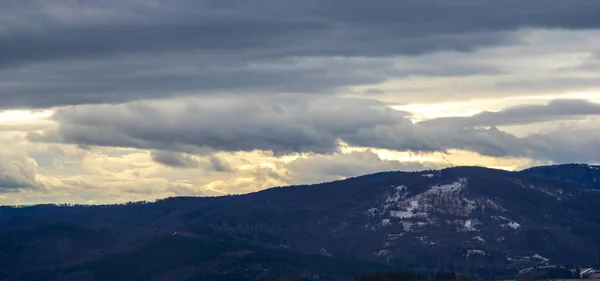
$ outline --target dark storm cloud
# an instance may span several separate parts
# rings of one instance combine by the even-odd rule
[[[495,125],[514,123],[526,124],[554,118],[560,119],[583,115],[597,114],[597,105],[577,100],[555,101],[544,107],[534,106],[508,109],[493,116],[477,115],[463,120],[441,119],[429,121],[440,126],[412,124],[404,113],[389,109],[382,103],[358,99],[336,98],[322,98],[306,101],[299,99],[258,100],[237,98],[228,99],[175,101],[170,103],[136,103],[116,106],[100,105],[69,107],[60,109],[54,117],[60,125],[57,130],[47,130],[43,134],[31,133],[30,139],[36,141],[61,142],[85,145],[114,146],[205,154],[209,155],[211,151],[247,151],[260,150],[271,151],[278,155],[300,152],[327,154],[337,151],[339,140],[357,146],[426,152],[464,149],[490,156],[528,156],[535,150],[541,150],[534,138],[523,139],[497,129]],[[153,154],[155,161],[171,166],[183,167],[197,164],[193,158],[185,158],[178,154]],[[475,127],[484,126],[493,126],[487,129]]]
[[[330,61],[326,70],[322,63],[316,62],[312,65],[291,60],[276,62],[265,62],[261,65],[251,65],[226,58],[222,60],[189,54],[192,58],[181,55],[153,57],[146,61],[144,57],[137,56],[124,58],[118,61],[98,62],[75,62],[64,64],[59,67],[52,66],[30,67],[24,69],[0,71],[0,81],[7,81],[2,87],[8,91],[4,93],[0,92],[0,98],[5,99],[0,107],[22,106],[22,101],[27,101],[29,106],[43,107],[67,104],[125,102],[131,99],[159,98],[175,95],[203,93],[208,94],[214,93],[225,94],[240,93],[246,95],[259,92],[263,94],[277,92],[319,92],[343,85],[354,85],[380,82],[388,75],[392,75],[391,64],[384,62],[378,63],[358,61]],[[27,100],[29,96],[36,99]]]
[[[113,106],[109,105],[97,105],[70,107],[59,109],[54,117],[61,126],[55,131],[48,131],[43,137],[32,134],[31,138],[52,141],[105,146],[117,146],[187,152],[209,152],[215,150],[238,151],[268,150],[280,154],[299,152],[331,153],[337,149],[337,143],[340,136],[356,134],[358,130],[380,126],[400,126],[411,123],[404,118],[404,113],[387,108],[382,103],[368,100],[331,98],[320,98],[308,101],[300,96],[291,98],[282,98],[258,99],[254,97],[244,98],[222,98],[150,103],[136,103]]]
[[[413,55],[446,50],[469,51],[479,47],[513,43],[518,40],[510,31],[528,27],[577,29],[600,27],[600,2],[593,0],[562,0],[496,1],[467,0],[447,1],[436,0],[414,1],[315,0],[203,1],[101,1],[63,0],[53,2],[26,0],[22,1],[3,1],[0,6],[0,107],[45,107],[69,104],[126,102],[131,100],[217,92],[230,92],[242,89],[249,92],[321,92],[344,86],[378,82],[389,77],[407,73],[371,73],[367,71],[349,72],[348,68],[298,66],[293,60],[298,59],[332,57],[361,57],[380,58],[401,55]],[[407,75],[447,75],[447,71],[417,71]],[[483,69],[475,67],[450,74],[473,73]]]
[[[32,107],[44,107],[67,104],[123,102],[133,99],[161,98],[167,96],[196,94],[211,95],[247,95],[259,93],[265,95],[284,92],[309,93],[333,92],[340,87],[383,82],[389,77],[426,76],[443,76],[447,77],[500,74],[499,70],[489,66],[472,62],[449,62],[445,65],[408,61],[401,65],[396,65],[388,59],[332,58],[325,57],[296,59],[292,58],[256,62],[251,64],[234,57],[211,57],[195,52],[193,53],[165,54],[148,57],[138,55],[124,56],[117,59],[105,61],[72,61],[59,64],[51,63],[20,68],[0,70],[0,87],[7,91],[0,98],[6,98],[0,106],[7,108],[19,106],[25,101]],[[27,100],[29,96],[36,99]]]
[[[600,104],[594,103],[584,100],[559,99],[551,101],[546,105],[527,105],[511,107],[497,112],[484,112],[468,117],[459,117],[439,118],[421,122],[420,124],[427,126],[474,127],[504,126],[511,125],[531,124],[533,123],[578,118],[589,115],[600,115]]]
[[[432,152],[453,149],[463,149],[489,156],[502,157],[506,156],[533,157],[546,160],[565,159],[561,153],[566,145],[591,150],[600,140],[600,135],[590,133],[580,138],[573,138],[574,134],[546,133],[520,138],[500,130],[495,126],[521,124],[530,124],[542,121],[571,119],[576,116],[599,115],[600,105],[580,100],[554,100],[547,105],[514,107],[495,113],[488,112],[465,118],[442,118],[415,124],[409,121],[406,114],[386,107],[383,103],[368,100],[330,97],[307,101],[299,97],[257,101],[251,98],[207,99],[149,103],[142,102],[120,105],[95,105],[68,107],[58,110],[54,118],[59,124],[58,129],[47,130],[43,133],[31,133],[29,137],[32,141],[52,142],[162,150],[166,152],[153,152],[153,160],[172,167],[188,167],[200,165],[199,160],[179,153],[191,153],[208,156],[214,151],[271,151],[278,155],[302,152],[328,154],[338,151],[338,142],[342,141],[354,146],[372,147],[404,151]],[[216,171],[222,165],[211,163],[204,163]]]

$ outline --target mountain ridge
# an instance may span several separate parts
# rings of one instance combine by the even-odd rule
[[[596,190],[600,190],[600,165],[578,164],[575,163],[571,164],[565,164],[533,167],[520,171],[520,173],[535,177],[549,179],[572,184],[581,185],[582,187]]]
[[[133,203],[122,205],[80,206],[64,207],[47,205],[20,208],[0,207],[0,253],[0,263],[4,264],[4,274],[68,267],[69,264],[107,259],[107,255],[135,251],[165,237],[184,236],[195,246],[195,239],[216,239],[227,236],[232,245],[251,245],[260,249],[287,250],[303,255],[316,255],[336,259],[379,264],[386,267],[427,271],[448,268],[463,272],[477,272],[494,269],[494,272],[513,271],[538,266],[592,265],[600,262],[600,214],[594,211],[600,203],[600,193],[575,184],[534,177],[524,173],[477,167],[460,167],[414,172],[384,172],[320,184],[274,188],[248,194],[217,197],[177,197],[164,199],[151,203]],[[301,267],[292,259],[284,266],[302,273],[323,273],[316,264],[305,264]],[[174,265],[161,274],[184,269]],[[220,255],[211,256],[209,263],[220,261]],[[271,272],[281,272],[270,267]]]

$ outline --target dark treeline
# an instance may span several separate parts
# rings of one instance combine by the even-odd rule
[[[384,272],[367,274],[361,275],[355,278],[354,277],[354,281],[470,281],[471,279],[466,276],[450,272],[439,272],[429,275],[419,273],[415,273],[407,271],[390,271],[388,272]],[[289,279],[284,281],[298,281],[315,280],[317,279],[305,278],[301,278],[299,279]],[[281,279],[262,279],[258,281],[281,281]]]
[[[470,278],[466,276],[450,272],[438,272],[434,274],[429,276],[422,274],[418,273],[414,273],[403,271],[394,271],[392,272],[385,272],[372,274],[362,275],[355,278],[355,281],[470,281]]]

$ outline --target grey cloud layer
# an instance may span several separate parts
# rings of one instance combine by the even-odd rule
[[[562,0],[494,1],[467,0],[447,1],[436,0],[414,1],[315,0],[301,1],[286,0],[176,1],[99,1],[62,0],[51,2],[28,0],[24,1],[3,1],[0,5],[0,107],[46,107],[70,104],[126,102],[132,100],[218,92],[326,92],[343,86],[374,83],[399,75],[460,75],[476,73],[492,73],[496,70],[484,66],[454,65],[455,73],[434,69],[395,71],[383,62],[372,68],[360,61],[349,66],[344,64],[306,65],[298,62],[309,58],[360,57],[380,58],[401,55],[414,55],[443,50],[469,51],[482,46],[494,46],[520,40],[509,32],[526,27],[581,29],[600,27],[600,2],[593,0]]]
[[[28,188],[35,188],[40,185],[36,182],[35,176],[37,173],[37,166],[34,161],[23,155],[18,155],[0,154],[0,193],[8,192]]]
[[[307,101],[300,97],[292,98],[261,100],[253,98],[228,98],[174,101],[170,103],[135,103],[115,106],[107,105],[68,107],[58,110],[55,116],[60,125],[59,130],[47,132],[44,136],[31,135],[32,139],[105,146],[118,146],[181,151],[186,152],[209,152],[213,150],[238,151],[269,150],[279,154],[303,152],[330,153],[337,149],[338,138],[343,135],[353,135],[363,128],[408,124],[403,113],[384,107],[382,103],[366,100],[323,98]]]
[[[397,161],[389,161],[383,160],[376,154],[371,151],[356,151],[347,154],[319,155],[309,158],[300,158],[286,165],[286,169],[290,171],[288,177],[291,184],[310,184],[319,182],[337,180],[341,178],[345,178],[384,171],[408,171],[423,170],[431,168],[439,168],[439,166],[428,163],[404,163]]]
[[[577,118],[588,115],[600,115],[600,104],[593,103],[586,100],[577,100],[562,99],[550,101],[547,105],[526,105],[513,107],[497,112],[484,112],[468,117],[461,117],[439,118],[419,123],[426,126],[431,126],[472,127],[478,127],[501,126],[528,124],[539,122]]]
[[[600,121],[596,120],[595,122],[587,122],[574,126],[564,127],[548,133],[536,134],[525,138],[533,149],[532,157],[540,159],[546,159],[560,163],[577,162],[598,163],[600,156],[600,129]]]
[[[489,2],[485,3],[475,0],[459,0],[450,2],[437,0],[414,1],[312,0],[299,2],[290,0],[228,1],[149,1],[145,4],[138,1],[104,1],[100,3],[85,1],[59,1],[53,4],[29,0],[3,2],[2,9],[4,30],[1,51],[11,51],[20,55],[2,59],[5,63],[60,58],[84,57],[132,52],[195,49],[202,49],[217,53],[234,50],[273,56],[292,55],[384,55],[410,52],[417,53],[443,48],[469,48],[481,43],[493,43],[486,40],[475,40],[468,38],[466,43],[452,35],[508,31],[523,27],[562,28],[596,28],[600,26],[597,15],[600,10],[600,4],[595,0],[551,1],[540,0]],[[438,36],[448,44],[444,47],[427,42],[431,36]],[[414,41],[406,39],[418,39],[415,46],[410,46]]]
[[[228,163],[217,157],[213,155],[208,156],[206,159],[183,153],[172,152],[168,151],[152,151],[151,156],[152,160],[163,165],[176,168],[202,168],[209,171],[226,172],[233,170]]]
[[[494,113],[484,113],[467,118],[445,118],[414,124],[407,119],[406,113],[393,110],[381,103],[367,100],[342,98],[320,98],[307,101],[301,98],[293,99],[289,97],[281,100],[227,99],[174,101],[170,103],[135,103],[115,106],[99,105],[68,107],[59,110],[54,117],[60,126],[55,130],[48,130],[42,134],[32,133],[30,139],[38,141],[71,143],[89,145],[130,147],[205,154],[215,151],[242,151],[267,150],[279,155],[288,153],[305,152],[328,154],[336,151],[340,140],[351,145],[369,147],[427,152],[460,149],[473,151],[490,156],[519,156],[545,160],[588,161],[591,154],[578,153],[566,158],[565,145],[575,145],[582,150],[593,149],[600,139],[596,134],[587,134],[585,138],[567,139],[559,133],[541,134],[520,138],[497,129],[495,126],[533,123],[554,120],[570,119],[587,115],[600,115],[599,105],[579,100],[555,100],[544,106],[525,106],[510,108]],[[171,166],[188,166],[189,159],[165,155],[154,159]],[[573,130],[576,128],[564,128],[560,130]]]

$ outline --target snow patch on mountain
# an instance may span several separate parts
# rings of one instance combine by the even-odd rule
[[[496,220],[501,221],[501,227],[506,228],[511,228],[515,230],[521,228],[521,224],[518,223],[506,217],[502,216],[492,216],[491,218]]]
[[[449,184],[432,186],[429,190],[425,192],[425,194],[440,193],[446,193],[457,192],[465,188],[468,181],[466,178],[459,178],[458,181]]]
[[[506,225],[509,227],[515,229],[517,229],[521,227],[519,223],[514,222],[510,222]]]
[[[433,205],[434,200],[445,199],[450,202],[457,201],[456,198],[462,189],[463,190],[467,184],[467,179],[461,178],[455,182],[449,184],[437,185],[431,186],[429,189],[422,193],[406,199],[408,195],[404,186],[400,189],[396,188],[395,193],[391,196],[387,195],[385,202],[387,203],[384,209],[390,209],[390,215],[398,218],[427,217],[429,213],[426,211],[438,206]],[[476,203],[472,201],[468,201],[467,208],[471,209],[475,208]]]
[[[472,256],[485,256],[488,254],[485,251],[477,249],[469,249],[471,250],[467,250],[467,258],[468,258]]]
[[[401,223],[404,231],[408,232],[413,231],[413,227],[414,223],[410,221],[402,221]]]
[[[542,186],[538,186],[531,184],[524,184],[519,180],[513,180],[514,183],[524,188],[533,189],[552,197],[556,198],[555,199],[560,201],[564,199],[568,194],[564,194],[566,193],[561,189],[553,189]]]
[[[387,195],[385,202],[389,204],[390,203],[396,203],[404,199],[407,195],[407,187],[405,186],[398,186],[394,188],[394,193],[389,195]],[[386,207],[388,206],[387,204]]]
[[[385,249],[383,249],[378,251],[372,254],[375,256],[388,256],[390,253],[390,251]]]
[[[320,250],[320,254],[324,256],[330,256],[328,257],[334,256],[329,252],[328,251],[328,250],[324,248],[321,248]]]
[[[548,262],[550,260],[536,253],[532,256],[530,257],[537,260],[540,260],[544,262]]]
[[[422,244],[427,245],[436,245],[436,243],[427,239],[429,238],[426,236],[418,236],[420,237],[415,237],[415,239],[420,240]]]
[[[463,202],[467,203],[466,204],[466,208],[469,212],[469,213],[475,210],[478,206],[477,202],[473,200],[469,200],[468,198],[462,198]]]
[[[366,212],[369,217],[374,217],[379,213],[379,209],[377,208],[371,208]]]
[[[437,222],[430,218],[431,213],[442,213],[459,216],[467,216],[479,207],[478,201],[463,196],[463,191],[467,186],[468,180],[465,178],[460,178],[453,182],[445,184],[432,185],[424,191],[411,197],[407,186],[403,185],[395,186],[391,185],[389,190],[384,196],[382,206],[376,206],[369,209],[365,212],[367,216],[377,220],[366,226],[374,230],[380,227],[385,227],[397,224],[402,224],[402,228],[407,232],[433,224]],[[467,230],[474,230],[469,227],[466,227]]]
[[[394,211],[390,211],[390,215],[393,217],[404,219],[402,218],[409,218],[417,216],[425,216],[426,218],[427,214],[425,213],[416,213],[416,211],[419,207],[419,203],[418,200],[413,200],[409,202],[409,205],[406,210]]]
[[[473,239],[478,241],[482,243],[485,243],[486,242],[485,239],[484,239],[480,236],[477,236],[473,237]]]
[[[478,224],[480,223],[477,220],[473,220],[469,219],[462,222],[462,227],[459,227],[459,231],[480,231],[474,227]]]

